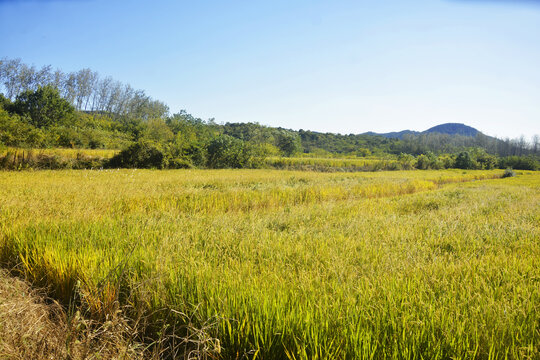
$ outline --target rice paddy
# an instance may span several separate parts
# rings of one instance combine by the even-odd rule
[[[334,171],[338,170],[345,171],[366,171],[389,170],[397,170],[402,169],[402,164],[395,159],[389,159],[373,157],[369,158],[359,158],[353,157],[349,158],[313,157],[268,157],[266,161],[267,166],[279,169],[302,170]]]
[[[234,359],[535,359],[540,358],[540,172],[520,172],[517,177],[501,179],[502,170],[478,171],[455,170],[331,173],[267,170],[68,170],[0,172],[0,262],[38,286],[48,286],[51,295],[65,304],[79,303],[96,320],[121,309],[130,320],[145,319],[138,336],[147,342],[168,338],[167,356]]]

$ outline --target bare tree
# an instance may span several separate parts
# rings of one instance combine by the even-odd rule
[[[61,70],[57,69],[51,76],[51,85],[60,90],[63,88],[65,80],[65,75]]]
[[[122,85],[121,83],[117,81],[113,81],[110,88],[110,91],[105,111],[110,114],[115,113],[117,113],[119,101],[122,91]]]
[[[79,110],[89,110],[107,113],[116,117],[125,116],[146,119],[165,117],[169,110],[165,104],[146,95],[144,91],[134,89],[128,84],[123,84],[108,77],[100,79],[99,74],[87,68],[75,72],[63,73],[60,69],[52,72],[50,64],[38,70],[33,66],[29,66],[21,62],[21,59],[12,59],[2,58],[0,62],[0,85],[5,91],[5,95],[13,101],[19,94],[27,90],[36,90],[40,87],[50,85],[58,89],[62,97],[67,100]]]
[[[110,77],[106,77],[105,79],[99,81],[97,87],[97,99],[96,103],[95,110],[101,112],[105,112],[108,104],[111,91],[111,88],[114,80]]]
[[[532,138],[532,150],[534,154],[538,154],[540,151],[540,136],[537,134],[535,134]]]
[[[52,66],[48,65],[47,66],[43,66],[40,70],[35,72],[34,74],[34,78],[32,90],[37,90],[38,87],[42,87],[48,85],[52,85],[53,79],[53,75],[51,72],[51,67]]]
[[[87,68],[81,70],[76,73],[75,78],[76,79],[75,86],[75,105],[77,109],[81,110],[86,109],[88,103],[93,91],[96,74]]]
[[[6,91],[6,97],[12,100],[14,100],[18,92],[19,87],[18,74],[22,66],[21,59],[14,59],[10,60],[6,59],[3,59],[1,64],[0,71],[0,77],[1,78]]]
[[[77,94],[77,74],[73,72],[66,74],[63,84],[62,92],[62,96],[72,104],[75,105],[76,98]]]

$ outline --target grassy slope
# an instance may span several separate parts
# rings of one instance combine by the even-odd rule
[[[182,325],[179,335],[197,337],[197,346],[206,345],[205,351],[219,353],[226,358],[258,355],[266,359],[297,358],[495,358],[539,357],[540,259],[540,174],[531,172],[515,178],[466,182],[498,175],[502,171],[429,171],[378,173],[328,174],[276,171],[74,171],[0,174],[0,248],[4,264],[23,263],[18,268],[32,281],[53,286],[54,296],[68,302],[78,281],[83,302],[96,319],[115,310],[119,300],[149,314],[156,309],[170,308],[176,312],[156,312],[148,319],[165,333],[164,323]]]

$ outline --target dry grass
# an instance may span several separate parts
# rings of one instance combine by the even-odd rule
[[[105,322],[98,326],[94,323],[83,318],[78,311],[70,315],[62,307],[46,298],[41,292],[31,289],[29,284],[17,278],[9,276],[7,272],[0,270],[0,359],[56,359],[143,359],[143,350],[128,339],[131,328],[118,316]]]
[[[67,158],[76,159],[82,156],[96,158],[111,158],[121,150],[107,149],[85,149],[63,148],[39,149],[27,149],[11,147],[7,147],[2,150],[0,148],[0,156],[4,156],[10,152],[31,152],[35,154],[41,154],[51,156],[55,155]]]

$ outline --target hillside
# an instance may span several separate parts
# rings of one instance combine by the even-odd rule
[[[369,135],[375,135],[382,136],[388,138],[392,138],[403,139],[404,135],[415,135],[431,133],[438,133],[450,135],[457,135],[474,137],[481,132],[474,128],[460,123],[446,123],[437,125],[426,130],[421,132],[409,130],[404,130],[396,132],[382,133],[368,132],[364,134]]]
[[[458,135],[474,137],[480,132],[476,129],[472,127],[459,123],[447,123],[435,126],[423,132],[424,133],[439,133],[453,135]]]
[[[386,138],[402,139],[404,135],[417,135],[421,133],[421,132],[414,131],[410,130],[401,130],[403,131],[384,133],[380,133],[372,132],[372,131],[364,133],[365,135],[376,136],[382,136]]]

